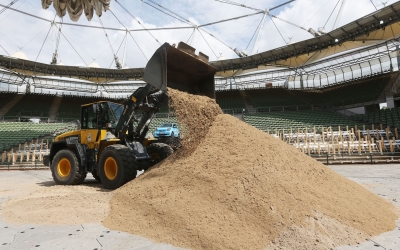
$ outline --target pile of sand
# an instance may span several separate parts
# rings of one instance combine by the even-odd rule
[[[181,144],[186,150],[179,152],[186,154],[193,152],[197,146],[206,135],[216,116],[223,113],[222,111],[215,101],[205,96],[197,96],[189,95],[183,92],[174,89],[168,88],[168,93],[171,98],[169,103],[170,109],[174,110],[174,114],[177,116],[181,131],[181,137],[182,138]]]
[[[206,98],[170,91],[181,123],[187,123],[191,133],[183,147],[173,155],[134,180],[114,192],[109,215],[103,222],[106,227],[144,236],[154,240],[178,246],[196,249],[263,249],[267,248],[312,249],[324,249],[344,244],[354,244],[365,239],[369,235],[375,235],[394,229],[397,217],[394,206],[352,181],[345,178],[281,141],[229,115],[223,115],[214,101],[203,102]]]

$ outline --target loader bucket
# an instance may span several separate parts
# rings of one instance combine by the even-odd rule
[[[195,49],[184,43],[180,42],[177,49],[167,43],[163,44],[152,56],[146,66],[144,74],[144,81],[158,89],[165,91],[168,87],[192,94],[205,95],[215,100],[215,89],[214,76],[216,72],[215,68],[208,64],[208,57],[200,52],[198,56],[193,53]]]

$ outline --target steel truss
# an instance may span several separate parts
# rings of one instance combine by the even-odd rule
[[[392,59],[397,58],[400,45],[400,39],[396,38],[376,45],[335,56],[299,67],[271,70],[267,71],[224,78],[216,78],[215,85],[217,90],[230,89],[239,89],[257,87],[265,87],[267,83],[272,83],[272,86],[283,86],[291,88],[317,88],[322,87],[328,84],[336,84],[345,81],[355,80],[361,77],[366,77],[375,74],[383,73],[394,70]],[[397,65],[397,59],[394,63]]]
[[[339,55],[298,67],[279,69],[225,78],[216,78],[215,81],[216,90],[231,89],[239,89],[257,87],[266,87],[265,83],[270,83],[274,86],[282,86],[290,88],[319,88],[329,84],[337,84],[341,82],[353,80],[375,74],[388,72],[393,70],[393,64],[398,67],[396,59],[394,63],[392,59],[397,58],[400,45],[400,39],[396,38],[383,43]],[[12,71],[1,70],[0,73],[0,82],[19,86],[26,84],[38,88],[60,90],[83,92],[95,93],[102,89],[108,93],[130,93],[139,87],[145,84],[141,81],[111,82],[107,83],[97,83],[86,81],[80,81],[68,80],[61,78],[57,79],[27,75]]]

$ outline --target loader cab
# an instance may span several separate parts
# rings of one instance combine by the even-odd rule
[[[100,102],[88,104],[82,106],[81,115],[81,129],[104,129],[112,131],[115,127],[122,114],[124,107],[122,104],[113,103],[113,102],[104,101]]]

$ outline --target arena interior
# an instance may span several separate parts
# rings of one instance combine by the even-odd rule
[[[305,28],[293,18],[288,19],[276,12],[303,0],[280,1],[274,8],[260,9],[234,1],[214,0],[224,7],[245,9],[244,14],[201,24],[185,18],[164,1],[137,1],[162,17],[174,19],[179,25],[172,27],[148,27],[126,1],[97,0],[81,1],[42,0],[40,9],[51,10],[51,15],[30,11],[31,2],[24,7],[25,1],[3,0],[0,5],[0,22],[17,16],[49,25],[32,38],[24,37],[26,44],[13,54],[5,44],[13,44],[3,24],[0,29],[0,62],[0,249],[181,249],[185,248],[198,249],[399,249],[400,223],[398,217],[400,154],[400,2],[364,1],[374,6],[374,11],[345,25],[338,24],[347,0],[338,0],[324,26],[319,28]],[[181,29],[189,31],[184,52],[214,67],[216,71],[214,81],[215,101],[224,113],[213,130],[208,130],[211,139],[202,141],[199,151],[184,151],[181,157],[162,159],[155,168],[144,168],[113,191],[104,188],[96,169],[72,185],[56,185],[55,173],[42,163],[57,135],[80,128],[81,106],[103,100],[124,104],[133,92],[146,84],[143,66],[127,66],[129,47],[137,46],[136,53],[146,56],[145,46],[136,42],[146,37],[161,46],[157,36],[163,32],[173,32]],[[75,54],[83,60],[80,45],[73,42],[66,29],[100,31],[105,46],[110,67],[100,67],[94,59],[92,63],[65,65],[58,55]],[[246,41],[252,48],[251,53],[238,49],[210,27],[255,17],[251,34]],[[149,136],[163,123],[177,123],[183,132],[186,126],[179,122],[170,100],[163,104],[150,123]],[[285,44],[260,52],[266,20],[276,31],[275,40],[281,37]],[[29,59],[22,49],[33,40],[45,35],[43,43],[35,48],[38,52],[36,59]],[[280,25],[287,25],[307,35],[307,39],[292,40]],[[218,124],[229,124],[243,128],[243,135],[237,136],[220,128]],[[192,47],[196,36],[210,53],[210,57]],[[115,6],[125,13],[124,18],[132,19],[136,26],[127,29]],[[223,134],[228,142],[216,150],[212,140]],[[222,47],[234,55],[228,59],[214,53]],[[116,39],[118,32],[125,35],[121,41]],[[57,169],[61,177],[63,165],[59,163]],[[332,30],[325,28],[327,23],[333,24]],[[51,47],[48,38],[53,38]],[[58,46],[63,43],[71,47]]]
[[[346,163],[398,162],[400,158],[400,141],[399,134],[400,124],[399,41],[398,14],[399,3],[395,3],[371,14],[328,33],[315,33],[315,38],[288,45],[284,47],[247,56],[239,53],[237,59],[221,59],[209,63],[217,69],[215,80],[216,101],[224,112],[232,115],[292,145],[305,153],[327,164]],[[24,165],[39,165],[51,142],[56,135],[76,128],[76,120],[80,120],[80,105],[100,100],[111,100],[119,103],[140,85],[143,69],[112,69],[86,68],[53,64],[38,63],[24,59],[19,51],[14,57],[0,56],[2,90],[0,101],[0,134],[1,166]],[[165,104],[151,124],[151,133],[160,123],[177,120]],[[19,11],[8,7],[12,11]]]

